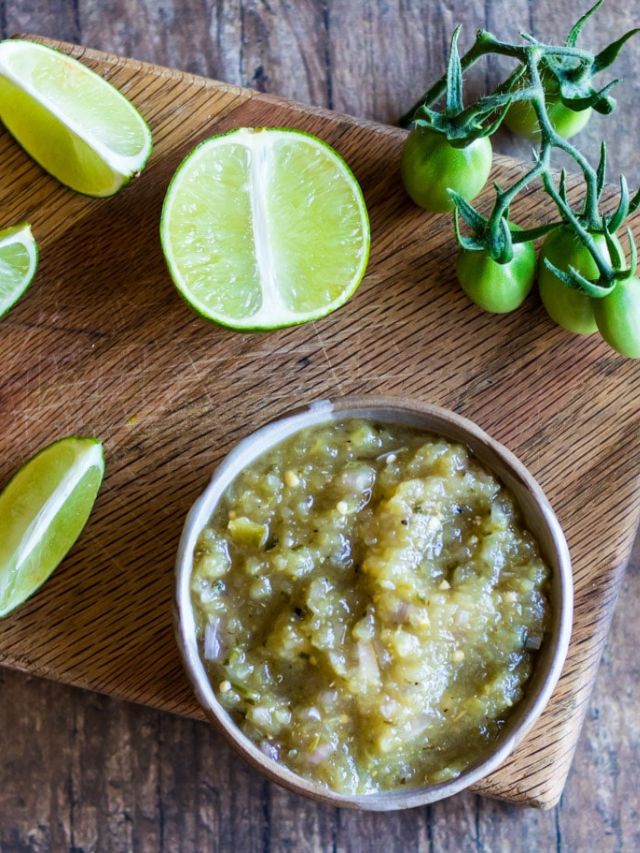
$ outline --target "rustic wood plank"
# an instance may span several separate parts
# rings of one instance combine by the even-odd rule
[[[215,4],[208,4],[198,0],[182,0],[178,3],[147,0],[133,3],[129,0],[113,0],[106,15],[102,2],[79,0],[79,17],[84,44],[147,61],[156,61],[159,55],[165,65],[225,80],[230,83],[241,83],[238,73],[238,58],[242,51],[238,38],[228,39],[229,23],[238,21],[239,3],[224,3],[219,15]],[[228,42],[230,47],[224,53],[220,48]]]
[[[104,849],[108,822],[132,823],[134,849],[161,849],[163,803],[152,796],[167,762],[178,765],[193,751],[186,734],[193,724],[39,682],[28,681],[14,673],[3,673],[0,689],[0,753],[14,756],[3,779],[0,765],[0,849],[33,849],[38,842],[46,849],[62,849],[70,841],[67,812],[74,812],[77,844],[85,849]],[[631,633],[635,618],[634,602],[640,594],[636,558],[634,574],[628,577],[612,633],[613,656],[605,655],[592,705],[574,770],[560,808],[552,815],[521,811],[483,799],[479,805],[464,806],[469,794],[440,805],[438,842],[454,850],[462,829],[468,829],[471,846],[481,849],[531,849],[539,839],[538,849],[576,850],[589,846],[602,851],[640,848],[634,767],[639,767],[637,720],[620,713],[618,698],[623,692],[629,708],[638,707],[638,673]],[[241,73],[237,2],[179,4],[192,12],[177,16],[171,2],[158,4],[137,0],[117,5],[80,0],[81,21],[91,22],[91,38],[82,33],[84,43],[240,82],[253,82]],[[402,44],[399,61],[387,60],[385,80],[375,83],[375,112],[360,114],[379,119],[394,115],[394,103],[408,104],[423,86],[416,83],[415,66],[441,67],[444,45],[420,24],[420,3],[399,3],[397,12],[419,22],[414,28],[388,14],[389,3],[372,1],[369,5],[372,23],[350,51],[338,51],[337,79],[332,86],[338,109],[341,96],[357,105],[365,69],[380,70],[370,58],[392,53],[394,43]],[[194,726],[203,732],[196,754],[215,757],[213,782],[206,759],[198,764],[196,781],[191,773],[183,779],[185,812],[200,814],[199,850],[218,840],[221,849],[232,849],[236,814],[219,783],[245,785],[234,756],[229,757],[232,773],[222,774],[219,747],[204,727]],[[51,706],[64,706],[52,723],[81,717],[90,707],[99,722],[93,730],[99,733],[106,720],[113,720],[113,742],[126,742],[126,751],[135,753],[131,764],[122,761],[111,780],[86,770],[101,754],[94,735],[87,747],[85,729],[76,724],[66,747],[49,751]],[[0,29],[4,34],[25,29],[74,40],[72,4],[51,0],[10,4],[0,0]],[[619,92],[620,102],[632,108],[616,117],[626,131],[613,139],[612,161],[638,178],[637,122],[632,87]],[[544,22],[554,16],[553,32],[563,28],[582,6],[573,0],[559,5],[542,0],[531,3],[535,33],[544,34]],[[269,22],[269,51],[250,43],[248,55],[258,57],[266,69],[283,61],[268,52],[285,42],[291,23],[281,27],[281,3],[272,1]],[[638,13],[637,4],[609,0],[610,16],[597,29],[602,39],[626,27]],[[340,821],[329,815],[325,828],[331,840],[318,849],[367,849],[353,833],[358,826],[347,823],[348,832],[340,832]],[[486,6],[494,15],[493,27],[524,21],[522,0],[495,0]],[[252,83],[291,96],[297,67],[287,67]],[[272,849],[291,849],[291,841],[301,843],[301,832],[280,835],[277,823],[270,828]],[[108,813],[105,786],[124,789],[125,812]],[[474,12],[461,0],[452,0],[441,13],[466,22]],[[388,815],[384,837],[402,836],[404,815]],[[68,764],[84,765],[85,781],[73,790],[67,778]],[[620,61],[627,73],[639,56],[632,44]],[[177,838],[189,818],[172,814],[172,830]],[[299,29],[300,53],[317,37]],[[254,850],[263,848],[263,837],[257,831],[249,838]],[[593,152],[596,134],[593,122],[586,133]],[[427,821],[421,838],[434,839],[433,826]],[[322,103],[323,83],[315,82],[316,103]],[[260,809],[262,792],[249,800],[251,809]],[[314,806],[294,800],[297,815]],[[347,4],[327,3],[330,18],[334,6],[343,12]],[[409,850],[416,825],[411,821],[411,835],[404,835]],[[412,51],[416,66],[401,60]],[[501,147],[517,150],[507,136]],[[6,712],[19,708],[20,722]],[[432,15],[435,4],[426,4],[425,16]],[[115,17],[125,12],[130,15],[129,23]],[[94,847],[98,833],[104,844]],[[331,46],[331,56],[336,63],[336,48]],[[152,747],[163,738],[162,750]],[[129,714],[144,721],[131,723]],[[474,822],[464,816],[479,813]],[[338,30],[331,24],[332,40]]]
[[[17,32],[23,32],[35,29],[39,33],[75,42],[81,41],[82,36],[79,18],[78,7],[76,0],[47,0],[43,3],[38,0],[23,0],[19,3],[2,0],[0,7],[0,24],[3,36],[9,36]]]
[[[484,20],[483,4],[457,4],[455,15],[449,3],[413,3],[397,0],[381,3],[354,4],[348,0],[337,0],[329,5],[334,100],[335,108],[354,115],[392,123],[411,106],[432,81],[441,75],[451,33],[456,21],[464,21],[468,38]]]
[[[205,75],[237,84],[251,86],[261,91],[281,91],[291,98],[313,104],[330,106],[324,3],[310,0],[295,3],[265,3],[258,0],[235,0],[219,3],[196,0],[182,0],[178,3],[158,3],[153,0],[112,0],[106,15],[104,4],[90,0],[78,0],[74,3],[59,1],[72,26],[63,31],[58,25],[59,10],[53,5],[44,16],[36,8],[21,4],[7,19],[6,32],[29,31],[73,41],[79,41],[96,48]]]
[[[559,831],[567,850],[580,850],[593,848],[621,851],[640,849],[640,806],[637,777],[640,760],[640,667],[637,654],[637,607],[640,600],[640,540],[637,544],[620,593],[616,612],[574,765],[568,792],[563,799],[558,821]],[[589,809],[583,808],[585,802],[593,803]],[[592,842],[596,836],[600,842]]]

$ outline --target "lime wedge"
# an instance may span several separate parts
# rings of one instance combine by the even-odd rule
[[[0,318],[10,310],[23,295],[34,278],[38,262],[38,251],[37,244],[32,234],[30,225],[22,223],[0,231]]]
[[[370,241],[368,214],[360,186],[343,159],[327,143],[307,133],[289,129],[243,128],[205,140],[188,155],[175,173],[164,202],[161,224],[161,240],[168,267],[178,291],[193,308],[209,320],[239,330],[271,329],[298,324],[323,317],[343,305],[356,290],[366,271]]]
[[[109,83],[75,59],[38,43],[22,40],[9,39],[0,42],[0,119],[12,135],[43,168],[68,187],[91,196],[110,196],[116,192],[144,167],[152,148],[151,133],[143,118],[129,101]]]
[[[0,495],[0,617],[4,616],[21,604],[44,583],[74,544],[89,517],[104,475],[104,456],[100,442],[87,438],[65,438],[45,448],[22,467]]]

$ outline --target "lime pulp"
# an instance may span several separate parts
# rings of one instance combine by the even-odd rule
[[[197,312],[219,324],[242,330],[272,329],[322,318],[345,303],[361,283],[368,261],[370,237],[368,214],[360,186],[342,158],[329,145],[315,136],[296,130],[277,128],[242,128],[207,140],[194,149],[179,167],[168,189],[162,212],[161,239],[167,265],[178,291]]]

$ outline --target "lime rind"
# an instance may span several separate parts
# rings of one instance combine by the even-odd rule
[[[102,444],[97,439],[69,437],[53,443],[40,451],[21,467],[0,494],[0,619],[18,607],[45,583],[77,540],[89,517],[104,475],[105,463]],[[47,481],[45,476],[53,472],[60,475],[53,484]],[[58,471],[65,456],[70,464]],[[32,504],[34,495],[45,499]],[[72,511],[65,514],[70,505]]]
[[[102,168],[111,174],[111,184],[95,187],[90,186],[91,179],[79,174],[71,180],[66,172],[64,177],[53,164],[48,150],[35,151],[33,140],[26,140],[14,125],[15,119],[10,108],[4,111],[0,101],[0,119],[17,141],[38,164],[62,183],[80,193],[94,197],[106,197],[116,193],[144,168],[153,148],[151,131],[145,119],[131,102],[109,82],[77,60],[48,46],[27,40],[9,39],[0,42],[0,78],[23,94],[25,101],[32,101],[32,109],[46,112],[50,118],[51,125],[64,130],[69,137],[69,150],[83,149],[85,159],[90,151]],[[139,148],[130,155],[122,154],[110,146],[81,119],[81,111],[75,117],[64,111],[34,85],[28,74],[19,75],[14,67],[21,53],[38,55],[43,62],[63,66],[66,74],[71,68],[78,81],[85,81],[87,90],[91,90],[88,109],[94,110],[96,102],[101,101],[103,105],[102,114],[107,114],[115,106],[120,113],[118,125],[128,124],[128,137],[138,136],[140,140]],[[121,121],[126,115],[126,122]]]
[[[38,246],[28,223],[21,223],[0,231],[0,319],[6,315],[9,311],[23,296],[33,281],[37,270],[39,258]],[[28,263],[28,266],[20,279],[12,281],[11,269],[7,263],[2,261],[3,250],[16,245],[24,247]]]
[[[289,128],[238,128],[203,140],[187,155],[176,171],[169,185],[162,210],[160,230],[162,247],[169,272],[178,292],[188,305],[202,317],[217,324],[234,330],[250,332],[266,331],[298,325],[323,318],[345,304],[353,295],[362,281],[368,265],[370,248],[370,225],[366,203],[360,185],[344,159],[327,143],[307,131]],[[255,138],[261,134],[272,134],[306,141],[323,152],[341,174],[353,193],[353,201],[357,207],[362,244],[358,266],[354,269],[351,279],[334,299],[313,310],[304,312],[288,310],[280,304],[274,312],[274,284],[267,276],[262,280],[262,305],[261,310],[246,317],[231,317],[219,311],[214,311],[193,293],[177,264],[172,246],[171,226],[174,203],[187,169],[197,164],[198,158],[204,158],[215,146],[237,143],[251,147]],[[270,255],[264,239],[257,239],[255,249],[259,264],[263,269],[269,265]],[[256,217],[256,200],[252,198],[252,216]],[[262,210],[259,215],[261,219],[266,219]]]

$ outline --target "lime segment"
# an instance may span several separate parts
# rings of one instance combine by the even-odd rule
[[[38,43],[22,40],[8,39],[0,42],[0,120],[23,147],[44,169],[70,188],[92,196],[109,196],[116,192],[144,167],[152,148],[151,133],[143,118],[129,101],[107,81],[73,58]]]
[[[104,472],[104,457],[101,442],[86,438],[66,438],[48,446],[23,466],[0,495],[0,617],[5,616],[21,604],[44,583],[74,544],[89,517],[102,481]]]
[[[359,184],[340,155],[319,138],[297,130],[243,128],[204,141],[183,161],[172,180],[162,209],[161,236],[165,257],[176,287],[189,304],[206,318],[233,328],[244,330],[269,329],[302,323],[322,317],[344,304],[354,292],[365,274],[369,254],[370,234],[367,210]]]
[[[23,223],[0,231],[0,318],[10,310],[23,295],[34,278],[38,262],[38,249],[29,224]]]

